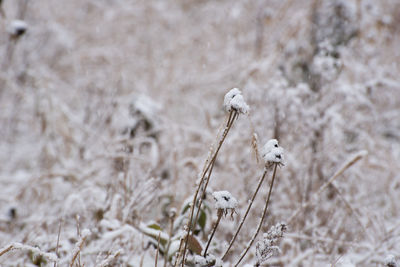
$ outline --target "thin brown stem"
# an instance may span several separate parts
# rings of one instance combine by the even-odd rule
[[[200,197],[197,211],[194,222],[195,225],[198,220],[200,214],[201,206],[203,203],[204,195],[208,186],[213,169],[215,164],[216,158],[216,154],[212,161],[210,162],[210,166],[208,174],[205,180],[205,184]],[[224,138],[224,140],[229,130],[232,126],[234,121],[236,118],[238,114],[235,112],[235,113],[230,121],[229,119],[227,125],[228,131],[224,132],[225,136],[221,137]],[[215,152],[218,153],[221,146],[219,146],[218,151]]]
[[[245,214],[240,223],[231,241],[230,242],[228,247],[222,257],[222,259],[223,261],[229,252],[238,235],[251,208],[257,194],[265,178],[267,172],[267,168],[266,167],[258,183],[256,190],[253,195],[245,213]]]
[[[268,208],[271,195],[274,182],[276,176],[276,172],[278,164],[279,163],[275,163],[273,172],[272,179],[268,195],[266,203],[264,207],[263,213],[256,231],[245,249],[242,253],[239,259],[235,265],[235,267],[238,266],[241,261],[245,256],[250,248],[254,242],[261,228],[267,212],[267,208]]]
[[[60,220],[59,225],[57,240],[56,250],[55,252],[57,256],[58,257],[59,257],[59,253],[58,252],[59,246],[60,236],[61,230],[62,220]],[[57,261],[54,262],[54,267],[58,266],[57,265]]]
[[[158,235],[157,244],[156,252],[155,263],[155,267],[157,267],[158,263],[158,258],[160,246],[159,247],[160,243],[160,237],[161,231]]]
[[[201,190],[207,172],[213,165],[215,161],[219,151],[227,135],[233,124],[234,120],[238,114],[237,113],[236,111],[232,110],[229,115],[229,117],[225,128],[221,138],[215,151],[208,164],[208,165],[202,175],[200,182],[198,186],[192,202],[189,220],[188,223],[188,227],[186,237],[185,235],[184,248],[182,254],[182,267],[184,267],[185,261],[186,251],[188,243],[188,239],[191,231],[192,229],[192,222],[194,214],[195,204],[196,206],[197,197],[200,191],[203,193],[206,191],[206,187],[205,187]],[[207,184],[208,186],[209,177],[206,180],[207,180]],[[194,224],[194,226],[196,222],[195,220]],[[208,174],[211,175],[211,172]],[[200,205],[199,208],[200,210]]]
[[[218,215],[217,215],[218,217],[216,222],[213,228],[213,230],[210,237],[209,238],[205,249],[204,252],[203,256],[206,257],[207,253],[207,251],[214,235],[218,226],[223,215],[223,211],[222,209],[218,209]]]
[[[164,253],[164,265],[162,266],[166,267],[167,265],[169,251],[171,243],[171,238],[173,230],[173,226],[175,217],[176,214],[171,214],[170,212],[170,221],[169,236],[167,245],[166,249]]]
[[[288,224],[290,224],[293,220],[303,209],[307,207],[315,201],[318,200],[321,194],[329,185],[333,183],[333,181],[339,177],[346,170],[356,163],[359,160],[367,154],[365,151],[360,151],[360,152],[356,154],[341,167],[325,184],[323,184],[310,200],[309,200],[301,205],[291,216],[288,220]]]

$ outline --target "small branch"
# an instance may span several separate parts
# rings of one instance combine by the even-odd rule
[[[123,252],[122,251],[121,249],[117,251],[114,254],[110,255],[104,260],[102,261],[98,267],[103,267],[110,266],[110,263]]]
[[[255,192],[254,193],[248,206],[244,216],[241,221],[231,241],[230,242],[228,247],[223,255],[221,259],[224,260],[226,257],[236,239],[238,235],[251,208],[257,194],[265,178],[267,172],[267,168],[266,167],[260,179]]]
[[[335,180],[346,170],[349,168],[362,158],[367,155],[367,151],[361,151],[356,154],[341,167],[326,183],[321,186],[319,190],[315,193],[314,197],[312,198],[308,201],[302,204],[292,215],[288,220],[288,224],[290,224],[293,220],[303,209],[307,207],[315,201],[317,201],[319,198],[322,192]]]
[[[226,126],[219,142],[217,148],[212,156],[210,161],[207,160],[206,164],[208,164],[203,173],[199,184],[193,199],[191,207],[190,215],[188,223],[188,232],[185,237],[184,244],[184,248],[182,254],[182,267],[184,267],[185,261],[186,251],[188,243],[188,239],[192,228],[192,222],[194,215],[194,211],[198,196],[199,192],[202,191],[202,195],[206,190],[206,185],[202,190],[201,189],[204,182],[208,185],[209,178],[211,175],[212,169],[217,156],[220,149],[236,117],[237,112],[233,110],[229,113],[229,117]],[[207,172],[211,168],[208,178],[205,179]],[[194,224],[195,226],[196,222],[195,220]],[[200,210],[200,205],[199,208]],[[197,213],[196,216],[197,218]]]
[[[274,182],[276,176],[276,172],[278,164],[279,163],[275,163],[273,172],[272,179],[268,195],[266,203],[264,207],[263,213],[256,231],[253,236],[251,240],[247,245],[247,246],[243,252],[242,253],[239,259],[235,265],[235,267],[238,266],[241,261],[245,256],[250,248],[254,242],[261,228],[267,212],[267,208],[268,208],[271,195]]]
[[[56,252],[57,257],[59,257],[58,251],[60,238],[61,228],[62,224],[62,220],[60,220],[59,225],[58,234],[57,239]],[[57,262],[54,262],[54,267],[58,266],[57,265]]]
[[[206,180],[204,188],[202,191],[202,192],[198,206],[198,208],[194,222],[195,223],[197,222],[199,217],[201,206],[203,202],[203,198],[209,183],[210,179],[214,166],[216,159],[216,154],[212,161],[210,164],[209,172],[206,178]],[[228,119],[227,127],[228,129],[224,134],[222,142],[226,137],[230,128],[231,128],[235,119],[237,118],[238,114],[236,111],[230,121]],[[218,153],[219,150],[221,146],[219,146],[218,151],[215,152]]]
[[[82,231],[82,235],[80,239],[76,244],[74,249],[72,253],[72,257],[71,262],[69,266],[72,267],[75,261],[83,247],[84,243],[89,235],[90,235],[90,231],[86,229]]]
[[[158,263],[158,257],[160,246],[159,247],[160,243],[160,237],[161,231],[158,235],[157,244],[156,252],[155,263],[155,267],[157,267]]]
[[[206,257],[207,255],[207,251],[214,235],[218,226],[223,215],[223,211],[222,209],[218,209],[218,213],[217,215],[218,217],[213,229],[213,230],[206,246],[205,250],[204,251],[204,255],[202,256]]]
[[[166,249],[164,252],[164,267],[168,266],[167,265],[168,257],[171,241],[171,237],[173,233],[173,226],[176,214],[177,213],[171,213],[171,211],[169,216],[170,218],[170,223],[169,236]]]

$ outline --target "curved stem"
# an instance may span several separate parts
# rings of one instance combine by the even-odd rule
[[[188,238],[192,229],[192,222],[194,214],[195,205],[197,200],[198,195],[200,191],[205,192],[206,188],[205,186],[202,191],[201,189],[202,185],[205,180],[209,180],[211,173],[210,171],[207,179],[205,179],[208,170],[211,168],[211,170],[220,149],[230,129],[233,124],[235,117],[236,119],[237,112],[232,110],[229,114],[229,117],[225,128],[221,138],[215,151],[210,161],[204,171],[202,175],[201,180],[195,193],[191,207],[190,215],[188,223],[188,231],[184,241],[184,248],[182,254],[182,265],[180,266],[184,267],[185,261],[186,251],[188,243]],[[194,224],[194,226],[196,222],[195,220]],[[207,183],[208,186],[208,181]]]
[[[216,159],[216,154],[215,156],[211,162],[210,161],[210,166],[208,174],[205,180],[205,184],[200,197],[197,211],[194,222],[195,223],[197,222],[203,202],[204,195],[208,186],[210,179],[214,166]],[[237,116],[238,115],[236,111],[230,122],[228,121],[227,127],[228,131],[224,132],[225,137],[224,135],[222,138],[225,139],[228,132],[231,127],[232,127],[233,123]],[[216,153],[220,152],[219,151],[219,148],[218,151]],[[221,146],[218,147],[220,148]]]
[[[221,219],[223,214],[223,210],[219,209],[218,212],[218,218],[215,224],[211,235],[209,239],[205,249],[204,252],[203,256],[206,257],[207,253],[207,251],[214,235]]]
[[[252,238],[245,249],[242,253],[238,261],[234,266],[237,267],[241,261],[247,253],[250,248],[254,242],[262,226],[267,210],[269,203],[276,174],[277,165],[279,164],[275,163],[271,184],[268,195],[266,203],[264,207],[263,213],[257,229]]]
[[[171,214],[171,212],[169,217],[170,221],[169,224],[170,222],[169,236],[166,249],[164,253],[164,265],[162,266],[166,267],[167,265],[169,251],[171,243],[171,239],[173,232],[173,226],[175,218],[175,214]]]
[[[267,172],[267,168],[266,167],[261,178],[260,179],[255,192],[254,193],[248,206],[244,216],[241,221],[231,241],[230,242],[228,247],[223,255],[221,259],[224,260],[230,250],[238,235],[251,208],[255,198],[265,178]]]

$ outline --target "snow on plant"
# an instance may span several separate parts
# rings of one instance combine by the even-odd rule
[[[390,254],[388,255],[387,255],[384,261],[385,266],[388,267],[395,267],[399,266],[397,264],[396,257],[394,255]]]
[[[263,235],[263,239],[262,240],[257,242],[256,247],[256,254],[257,260],[255,264],[255,266],[259,266],[264,263],[270,258],[280,252],[280,250],[278,244],[279,240],[283,237],[283,233],[286,231],[287,227],[285,223],[279,223],[275,225],[271,227],[271,228],[268,232]]]
[[[193,223],[196,224],[198,219],[203,201],[203,197],[205,195],[218,154],[222,145],[226,139],[227,135],[236,119],[239,113],[247,113],[249,109],[248,105],[244,101],[243,97],[239,89],[235,88],[232,89],[225,95],[223,104],[225,108],[229,113],[227,117],[227,121],[222,135],[217,138],[217,147],[211,150],[204,166],[202,173],[201,173],[199,182],[196,182],[197,188],[193,196],[193,200],[190,207],[190,213],[188,222],[187,226],[188,230],[188,234],[185,236],[184,241],[183,249],[181,255],[177,258],[182,257],[181,264],[182,262],[182,267],[184,266],[186,259],[186,252],[190,236],[193,234],[192,231],[195,226]],[[195,208],[198,205],[197,211],[195,215]],[[199,202],[197,205],[197,200]]]
[[[229,212],[231,212],[232,217],[238,202],[233,196],[232,196],[230,192],[226,191],[217,191],[212,194],[215,201],[215,206],[217,210],[222,210],[223,214],[225,215]]]
[[[10,35],[15,38],[22,36],[27,30],[28,29],[28,25],[25,21],[21,20],[13,20],[10,24],[7,30]]]
[[[242,95],[241,91],[237,88],[233,88],[225,95],[224,100],[224,106],[225,110],[229,112],[233,110],[243,114],[247,114],[249,111],[249,107],[246,103]]]
[[[195,255],[192,260],[195,266],[198,267],[207,267],[211,266],[218,267],[222,267],[222,263],[213,255],[209,254],[206,256]]]
[[[284,149],[278,145],[278,141],[275,139],[271,139],[263,146],[262,155],[266,165],[269,166],[274,165],[272,164],[276,163],[280,165],[283,165],[284,159]]]
[[[285,266],[331,266],[339,257],[355,266],[384,265],[386,254],[400,251],[399,232],[399,198],[400,126],[399,122],[400,90],[398,56],[399,40],[399,4],[397,0],[377,1],[367,0],[271,1],[271,12],[266,15],[263,1],[208,1],[204,4],[197,1],[93,1],[68,1],[61,11],[47,12],[53,4],[50,0],[37,1],[0,1],[1,38],[0,47],[0,163],[0,228],[0,246],[7,250],[14,243],[14,248],[0,253],[1,265],[10,266],[52,265],[52,259],[58,259],[57,266],[68,266],[71,262],[71,254],[79,240],[75,216],[80,215],[80,225],[91,230],[74,264],[122,266],[154,266],[154,251],[160,233],[159,260],[168,266],[173,265],[183,237],[188,236],[188,253],[202,253],[217,216],[212,206],[212,196],[203,192],[204,187],[225,188],[239,200],[236,221],[222,220],[208,251],[218,258],[226,251],[225,242],[243,225],[224,261],[227,266],[233,266],[259,222],[253,218],[262,212],[273,170],[258,162],[252,155],[260,144],[270,138],[275,138],[288,149],[284,156],[289,166],[278,170],[271,205],[261,228],[266,229],[278,219],[288,221],[292,233],[285,236],[285,245],[276,261]],[[338,169],[346,159],[361,150],[372,151],[352,168]],[[205,153],[214,137],[214,131],[226,118],[204,166]],[[194,180],[198,173],[202,184],[194,205]],[[191,207],[194,207],[191,232],[182,230],[189,220]],[[240,86],[228,96],[221,112],[222,100],[233,84]],[[242,264],[255,262],[255,253],[248,253]],[[251,104],[251,114],[239,116],[248,110],[241,97]],[[26,22],[25,28],[13,23],[15,19]],[[177,208],[176,216],[169,216],[169,209]]]

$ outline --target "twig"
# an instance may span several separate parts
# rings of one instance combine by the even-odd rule
[[[86,229],[82,231],[82,235],[80,239],[76,244],[74,249],[72,253],[72,257],[71,262],[69,266],[72,267],[75,261],[83,247],[84,243],[89,235],[90,235],[90,231]]]
[[[171,210],[169,215],[170,221],[170,223],[169,236],[166,249],[164,252],[164,267],[168,266],[167,265],[169,251],[171,242],[171,238],[173,231],[173,227],[174,221],[176,214],[175,212],[171,212]]]
[[[157,244],[156,252],[155,263],[155,267],[157,267],[158,263],[158,257],[160,246],[159,247],[160,243],[160,237],[161,231],[158,235]]]
[[[190,217],[189,217],[187,233],[185,237],[184,244],[184,248],[182,254],[182,267],[184,266],[185,262],[186,251],[188,243],[188,239],[192,228],[192,222],[194,214],[194,210],[196,205],[198,195],[201,190],[203,194],[206,190],[206,187],[202,188],[204,182],[208,183],[211,172],[209,172],[208,179],[205,179],[207,173],[209,169],[213,167],[215,160],[222,145],[230,129],[237,114],[233,109],[229,114],[228,120],[225,128],[221,138],[219,141],[217,148],[212,156],[210,161],[207,160],[206,163],[207,166],[203,172],[203,173],[193,199],[190,212]],[[178,259],[180,256],[178,254]],[[194,226],[196,222],[195,220]]]
[[[338,189],[334,183],[334,182],[331,183],[332,187],[339,197],[343,202],[348,210],[354,215],[354,217],[357,221],[357,222],[361,227],[365,235],[369,240],[369,241],[373,243],[373,241],[374,241],[372,237],[368,232],[366,227],[360,218],[360,215],[345,198]]]
[[[201,206],[203,202],[204,195],[208,186],[210,180],[211,174],[213,170],[216,159],[216,155],[211,163],[210,161],[210,166],[208,174],[206,178],[205,184],[200,198],[196,215],[194,222],[195,225],[198,220],[201,208]],[[232,126],[234,121],[238,115],[236,111],[230,122],[228,120],[228,128],[229,130]],[[228,132],[226,132],[225,137],[222,138],[225,138]],[[221,147],[220,145],[219,148]],[[216,153],[218,153],[217,151]]]
[[[322,192],[336,179],[346,170],[356,163],[356,162],[368,154],[367,153],[366,151],[361,151],[356,154],[341,167],[326,183],[321,186],[319,190],[315,193],[314,197],[312,198],[308,201],[302,204],[292,215],[288,220],[288,224],[290,224],[293,220],[302,210],[310,205],[313,201],[317,201],[319,198]]]
[[[205,249],[204,252],[203,256],[206,257],[207,255],[207,251],[214,235],[218,226],[223,215],[223,209],[218,209],[217,215],[218,217],[216,222],[213,228],[213,230],[211,234],[211,236],[210,236]]]
[[[98,267],[104,267],[109,266],[112,261],[121,254],[122,250],[120,249],[121,250],[117,250],[114,254],[106,256],[108,257],[102,261]]]
[[[251,208],[255,198],[265,178],[267,172],[267,168],[266,167],[260,179],[255,192],[254,193],[248,206],[244,216],[241,221],[231,241],[230,242],[228,247],[223,255],[221,259],[224,260],[230,250],[238,235]]]
[[[263,213],[256,231],[245,249],[242,253],[239,259],[235,265],[235,267],[238,266],[241,261],[247,253],[250,248],[254,242],[261,228],[267,212],[267,208],[268,208],[271,195],[274,182],[276,176],[276,172],[278,164],[279,163],[275,163],[273,172],[272,179],[268,195],[266,203],[264,207]]]
[[[58,250],[59,246],[60,236],[61,230],[62,220],[60,220],[59,225],[58,234],[57,239],[56,252],[57,257],[59,257]],[[54,267],[58,266],[57,265],[57,261],[55,262],[54,263]]]

